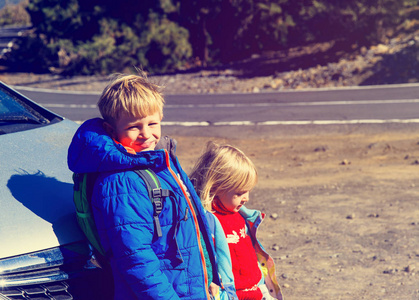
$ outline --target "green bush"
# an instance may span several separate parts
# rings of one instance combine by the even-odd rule
[[[26,10],[26,8],[28,4],[28,0],[25,0],[17,4],[11,5],[13,4],[6,4],[0,11],[0,26],[13,25],[30,25],[30,17]]]
[[[164,72],[179,69],[191,57],[191,49],[188,39],[187,31],[166,19],[161,19],[155,14],[146,23],[139,19],[134,28],[124,23],[120,23],[113,19],[104,19],[100,21],[100,34],[95,35],[91,41],[74,43],[70,40],[62,40],[58,42],[56,47],[58,50],[60,61],[59,67],[63,74],[70,75],[81,74],[85,75],[92,74],[108,74],[114,72],[122,72],[133,67],[142,66],[153,72]]]
[[[71,75],[80,74],[84,75],[93,74],[108,74],[112,72],[122,72],[126,67],[136,63],[134,57],[136,50],[140,47],[139,38],[130,27],[124,24],[118,24],[118,21],[105,19],[100,22],[100,34],[94,36],[92,40],[85,42],[79,42],[75,45],[71,40],[61,41],[57,44],[62,54],[60,66],[63,74]]]
[[[51,67],[57,66],[58,58],[54,48],[46,45],[45,40],[38,36],[32,34],[19,38],[14,44],[10,52],[6,53],[4,56],[5,65],[18,72],[29,72],[40,73],[49,72]]]
[[[154,72],[164,72],[177,70],[181,69],[192,56],[192,48],[188,40],[189,39],[189,35],[188,31],[177,24],[165,18],[159,18],[159,16],[155,14],[151,14],[147,23],[147,28],[145,40],[147,41],[146,47],[139,49],[137,55],[139,64],[146,66],[149,71]]]
[[[203,66],[227,63],[266,51],[275,51],[314,42],[337,41],[343,49],[352,49],[353,45],[366,45],[385,41],[398,28],[413,28],[416,23],[418,0],[303,0],[299,1],[281,0],[126,0],[125,6],[111,0],[91,0],[87,1],[75,0],[29,0],[27,8],[37,35],[44,38],[24,38],[13,52],[18,58],[8,57],[16,63],[23,57],[28,61],[33,61],[37,69],[52,70],[70,75],[81,74],[107,74],[113,72],[122,72],[128,69],[139,66],[154,73],[180,70],[192,62]],[[406,7],[410,12],[406,14]]]

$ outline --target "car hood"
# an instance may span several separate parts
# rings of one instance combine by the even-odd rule
[[[54,247],[82,240],[84,237],[77,224],[72,196],[72,175],[67,166],[67,150],[78,125],[71,121],[66,120],[39,128],[15,133],[0,135],[0,208],[0,259]]]

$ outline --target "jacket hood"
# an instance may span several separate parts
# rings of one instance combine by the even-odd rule
[[[164,136],[157,145],[155,151],[146,151],[135,154],[129,154],[122,145],[115,143],[111,137],[107,133],[103,127],[103,119],[96,118],[88,120],[81,125],[75,134],[70,145],[68,152],[68,166],[71,171],[76,173],[121,171],[138,168],[147,168],[152,167],[157,169],[165,166],[165,154],[164,150],[157,150],[158,149],[166,149],[174,155],[176,146],[176,141]]]

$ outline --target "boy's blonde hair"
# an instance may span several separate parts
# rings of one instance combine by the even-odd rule
[[[221,192],[226,192],[230,190],[249,191],[257,184],[257,171],[253,163],[241,150],[229,145],[218,145],[213,142],[209,142],[205,151],[198,160],[190,175],[192,181],[205,209],[212,211],[212,202],[216,196]]]
[[[159,112],[162,119],[163,117],[163,112],[164,100],[161,91],[161,87],[149,81],[143,72],[140,72],[140,75],[128,75],[118,74],[114,75],[113,79],[110,83],[104,90],[98,102],[98,106],[103,119],[107,122],[113,125],[115,121],[120,119],[121,115],[125,115],[142,118],[153,114]]]

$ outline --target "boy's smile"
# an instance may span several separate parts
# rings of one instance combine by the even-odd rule
[[[114,126],[107,125],[108,131],[112,137],[124,146],[132,148],[136,152],[147,151],[154,150],[161,136],[161,116],[159,112],[157,112],[142,118],[132,116],[122,115],[119,119],[115,121]]]

